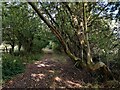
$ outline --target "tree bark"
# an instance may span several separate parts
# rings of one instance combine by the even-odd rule
[[[33,3],[28,1],[28,2],[36,12],[43,21],[45,22],[52,32],[57,38],[60,42],[64,49],[64,50],[69,57],[74,61],[77,63],[79,63],[82,67],[87,69],[88,70],[93,71],[97,70],[101,68],[103,68],[105,74],[106,80],[108,76],[111,75],[113,77],[111,72],[107,66],[102,62],[99,62],[95,64],[92,59],[90,47],[89,42],[88,33],[84,33],[88,31],[87,24],[87,20],[86,9],[87,3],[83,3],[83,22],[82,20],[80,25],[77,23],[75,27],[77,26],[77,36],[79,40],[81,47],[82,51],[81,49],[82,59],[79,57],[77,57],[74,55],[73,54],[69,49],[67,44],[59,32],[59,30],[52,25],[41,13]],[[76,23],[76,21],[74,17],[73,16],[73,20],[75,20]],[[88,55],[83,55],[86,54]],[[74,16],[76,15],[72,15]]]
[[[101,68],[103,68],[103,72],[105,73],[105,78],[107,81],[108,77],[111,77],[113,79],[114,79],[112,74],[108,66],[103,63],[104,62],[99,62],[95,64],[92,59],[90,47],[89,42],[88,33],[86,33],[86,37],[85,35],[86,39],[85,41],[87,44],[87,48],[86,53],[87,51],[87,63],[88,69],[93,71],[97,70]],[[84,21],[83,19],[84,23],[84,32],[86,32],[88,31],[87,25],[87,21],[86,16],[87,18],[86,14],[86,10],[87,4],[85,1],[83,4],[83,15],[84,19],[83,17]]]
[[[18,48],[19,53],[22,45],[22,44],[23,43],[19,42],[18,47]]]
[[[79,58],[73,55],[70,51],[66,43],[62,37],[57,29],[52,25],[50,23],[42,14],[32,2],[29,2],[29,0],[28,1],[28,2],[32,7],[43,21],[45,22],[52,32],[57,38],[60,42],[63,47],[66,54],[72,59],[76,61],[80,59]]]

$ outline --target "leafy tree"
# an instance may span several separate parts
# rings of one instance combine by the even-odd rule
[[[50,31],[48,31],[46,25],[42,26],[41,27],[41,23],[43,25],[41,21],[37,16],[36,18],[36,15],[33,10],[32,12],[30,7],[29,9],[29,6],[25,3],[19,2],[21,3],[15,2],[17,3],[3,3],[3,14],[2,12],[3,18],[3,41],[8,41],[6,42],[12,46],[12,50],[11,52],[15,51],[14,50],[15,45],[18,45],[18,49],[20,52],[21,46],[22,46],[26,52],[30,52],[34,50],[33,49],[37,48],[38,45],[39,47],[38,51],[39,51],[48,44],[47,38],[48,40],[48,37],[50,41]],[[40,45],[41,42],[44,45]]]
[[[47,3],[40,3],[41,7],[45,8],[46,7],[44,10],[38,9],[36,5],[28,0],[28,2],[36,12],[39,16],[46,24],[57,38],[61,44],[65,52],[75,63],[75,65],[79,65],[89,71],[94,71],[98,69],[102,68],[105,74],[105,79],[109,78],[107,77],[112,77],[113,79],[111,72],[107,66],[102,62],[96,62],[98,63],[93,62],[91,49],[91,45],[90,41],[91,39],[97,41],[99,37],[100,41],[97,45],[98,45],[97,47],[101,49],[103,46],[109,44],[107,43],[111,43],[111,41],[107,41],[108,39],[106,38],[111,37],[112,33],[112,31],[109,31],[109,25],[105,24],[107,22],[104,20],[105,14],[106,16],[108,12],[108,8],[111,3],[105,3],[107,4],[101,3],[90,3],[86,2],[78,3],[79,2],[73,3],[55,3],[51,2]],[[100,37],[106,37],[106,36],[108,37],[103,39],[101,38],[100,40]],[[92,33],[90,33],[94,31],[96,32],[96,34]],[[105,49],[108,50],[109,48],[109,47]],[[107,42],[103,44],[103,42]],[[41,13],[45,12],[44,13],[44,14]],[[101,35],[98,35],[99,33]],[[95,43],[94,41],[93,45]],[[96,37],[97,34],[98,36]],[[98,26],[100,27],[97,27]],[[102,41],[103,40],[105,41]],[[111,46],[110,47],[111,49]]]

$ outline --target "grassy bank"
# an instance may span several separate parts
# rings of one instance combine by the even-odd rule
[[[29,54],[27,54],[20,56],[22,55],[13,55],[5,53],[5,54],[2,55],[2,75],[3,81],[9,80],[10,79],[16,75],[20,73],[24,72],[25,68],[25,65],[29,63],[32,63],[33,62],[41,59],[43,55],[43,53],[39,53],[31,54],[33,53]]]

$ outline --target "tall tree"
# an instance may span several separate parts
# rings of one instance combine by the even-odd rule
[[[83,2],[79,3],[78,2],[74,3],[52,3],[54,2],[46,3],[40,3],[40,6],[44,8],[48,6],[51,7],[42,10],[37,8],[37,6],[33,3],[28,1],[28,2],[36,12],[39,16],[46,24],[57,38],[63,47],[63,48],[65,52],[75,63],[75,65],[79,65],[89,71],[94,71],[100,69],[101,67],[105,74],[105,76],[106,80],[109,76],[113,78],[111,72],[105,63],[101,62],[94,63],[92,58],[92,54],[91,52],[89,35],[91,30],[91,28],[94,22],[98,22],[101,18],[105,18],[103,16],[107,9],[107,6],[110,4],[106,4],[94,3]]]

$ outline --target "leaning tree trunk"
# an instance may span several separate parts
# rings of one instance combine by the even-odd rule
[[[112,74],[108,66],[106,65],[102,62],[94,63],[92,59],[90,47],[89,42],[88,33],[84,34],[85,36],[85,40],[82,40],[86,43],[82,45],[84,45],[88,46],[86,47],[87,57],[87,68],[92,71],[98,70],[98,69],[102,68],[101,71],[102,69],[105,74],[105,78],[106,80],[110,78],[109,77],[111,78],[111,76],[113,80],[113,78]],[[87,24],[86,15],[86,9],[87,3],[83,3],[83,18],[84,16],[83,21],[84,25],[83,23],[84,33],[87,32],[88,32]],[[84,46],[84,47],[85,47],[86,46]]]
[[[73,54],[70,50],[67,44],[57,28],[48,21],[37,8],[32,2],[29,2],[29,0],[28,1],[28,2],[32,7],[43,21],[45,22],[52,32],[57,38],[63,47],[65,52],[75,63],[75,64],[79,63],[81,67],[82,67],[90,71],[95,71],[101,68],[103,69],[101,70],[103,70],[105,74],[105,78],[107,79],[107,77],[111,76],[113,78],[112,74],[109,68],[102,62],[94,63],[92,60],[91,52],[90,48],[88,35],[87,31],[87,27],[86,12],[86,7],[87,3],[83,3],[83,19],[79,24],[78,22],[74,24],[77,26],[75,26],[77,30],[77,34],[76,34],[78,39],[81,46],[80,46],[82,50],[80,50],[81,52],[81,57],[78,57]],[[73,20],[73,22],[76,22],[77,18],[76,17],[78,16],[73,15],[75,14],[71,12],[72,15],[71,16]]]

